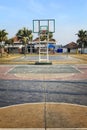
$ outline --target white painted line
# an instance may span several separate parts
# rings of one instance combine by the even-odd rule
[[[0,130],[45,130],[45,128],[0,128]]]
[[[4,109],[12,107],[20,106],[29,105],[41,105],[39,104],[45,105],[43,104],[50,105],[50,104],[53,105],[69,105],[73,106],[84,107],[82,108],[86,107],[87,109],[87,106],[85,105],[74,104],[68,103],[62,103],[64,102],[61,103],[57,102],[59,103],[53,102],[40,102],[36,103],[28,103],[20,104],[12,105],[4,107],[0,107],[0,109]]]
[[[46,128],[46,130],[87,130],[87,128]]]
[[[57,102],[59,103],[53,102],[46,102],[46,104],[51,104],[58,105],[62,104],[60,105],[67,105],[76,106],[83,107],[87,107],[86,105],[73,104],[70,103],[60,102],[61,103]]]
[[[40,103],[28,103],[20,104],[12,105],[4,107],[0,107],[0,109],[4,109],[14,107],[18,106],[31,105],[36,105],[43,104],[44,106],[45,102],[40,102],[42,103],[38,102]]]
[[[16,65],[14,66],[6,72],[3,74],[5,75],[11,71],[16,67]]]
[[[71,66],[81,73],[85,73],[83,71],[79,70],[76,66],[72,65]]]
[[[0,130],[13,130],[11,129],[16,130],[87,130],[87,128],[0,128]]]
[[[24,59],[26,57],[24,56],[19,59]]]

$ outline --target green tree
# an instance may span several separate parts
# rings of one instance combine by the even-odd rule
[[[5,42],[7,40],[7,36],[8,34],[5,30],[5,29],[1,30],[0,31],[0,43],[3,42]]]
[[[53,33],[51,32],[49,32],[49,39],[50,41],[53,37]]]
[[[5,44],[10,45],[14,46],[12,45],[14,45],[14,41],[13,38],[9,38],[11,39],[7,39],[5,42]]]
[[[24,27],[23,29],[18,30],[17,34],[15,35],[22,41],[23,45],[24,43],[25,49],[24,53],[26,54],[27,49],[27,45],[30,41],[32,44],[33,35],[32,34],[32,30],[28,30],[28,29]]]
[[[86,45],[87,47],[87,31],[85,30],[79,30],[77,34],[76,35],[78,36],[77,43],[78,44],[81,46],[81,53],[83,53],[83,50]]]
[[[0,49],[1,57],[2,57],[4,46],[5,41],[7,40],[7,36],[8,34],[5,29],[1,30],[0,31]]]
[[[9,40],[8,38],[5,42],[5,46],[6,45],[8,46],[5,48],[8,56],[9,52],[9,46],[8,45],[14,46],[14,40],[15,39],[11,38]],[[14,54],[14,51],[12,51],[12,54]]]
[[[41,41],[47,40],[47,37],[49,39],[49,42],[53,38],[53,33],[52,32],[43,33],[41,34],[40,39],[41,39]],[[48,36],[48,37],[47,36]]]

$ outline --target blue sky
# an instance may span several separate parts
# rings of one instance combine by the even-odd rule
[[[77,36],[75,35],[78,31],[82,29],[87,30],[87,0],[0,0],[0,29],[6,29],[6,30],[9,34],[9,38],[15,36],[18,30],[24,27],[31,29],[33,28],[32,21],[34,19],[55,19],[56,25],[56,27],[54,37],[57,41],[58,44],[62,44],[63,45],[73,41],[76,42],[77,38]]]

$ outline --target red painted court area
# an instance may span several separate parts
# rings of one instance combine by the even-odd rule
[[[15,79],[16,78],[15,75],[10,74],[8,73],[12,68],[13,70],[14,66],[8,65],[0,65],[0,79]]]
[[[81,65],[77,64],[79,65],[73,65],[73,69],[74,67],[76,71],[77,69],[79,73],[71,72],[73,73],[67,73],[69,72],[65,73],[66,72],[62,73],[60,72],[59,74],[59,72],[55,74],[53,71],[53,73],[38,73],[38,70],[37,73],[28,72],[24,72],[24,70],[21,71],[23,72],[18,71],[20,72],[9,73],[15,69],[16,70],[17,65],[0,65],[0,79],[11,79],[26,80],[39,80],[37,79],[42,80],[86,80],[87,78],[87,65]],[[18,65],[19,68],[22,68],[20,67],[22,66]],[[26,67],[25,65],[25,67],[23,66],[25,69]],[[49,66],[48,70],[50,68]],[[42,71],[44,72],[44,70]],[[42,67],[43,69],[43,66]]]

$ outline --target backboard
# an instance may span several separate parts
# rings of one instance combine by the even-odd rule
[[[46,30],[46,31],[54,33],[55,31],[55,19],[44,19],[38,20],[40,19],[36,19],[34,20],[33,21],[33,33],[40,33],[41,30]]]

